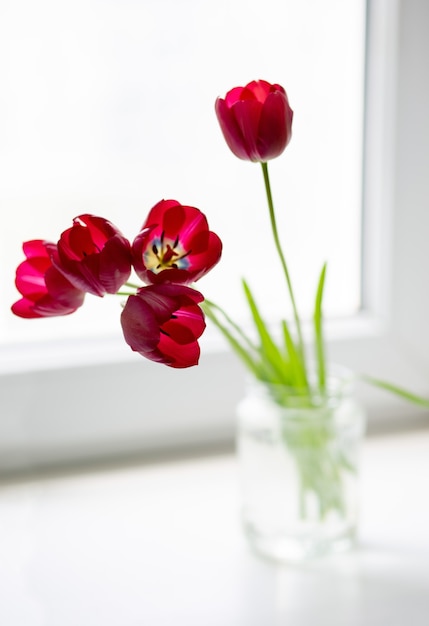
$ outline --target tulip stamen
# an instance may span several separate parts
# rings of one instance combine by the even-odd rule
[[[173,240],[166,239],[164,230],[159,237],[150,244],[144,254],[144,260],[147,268],[157,273],[167,269],[187,269],[189,266],[189,261],[185,259],[191,252],[191,250],[184,250],[179,239],[179,235]]]

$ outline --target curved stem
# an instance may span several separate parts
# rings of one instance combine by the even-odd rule
[[[243,331],[241,327],[233,321],[231,317],[225,312],[225,310],[215,303],[206,298],[202,304],[202,308],[206,313],[208,312],[207,308],[216,310],[221,313],[225,320],[237,333],[244,341],[251,350],[257,352],[257,347],[252,342],[246,335]]]
[[[265,162],[261,162],[269,210],[272,232],[276,248],[282,267],[285,276],[291,302],[293,309],[294,316],[298,337],[298,347],[300,356],[303,364],[304,364],[304,344],[302,335],[301,324],[296,304],[291,281],[285,258],[280,243],[277,227],[274,207],[268,170],[268,164]]]

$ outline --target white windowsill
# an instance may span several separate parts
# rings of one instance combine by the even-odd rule
[[[130,363],[143,360],[131,350],[126,344],[121,333],[111,336],[76,338],[62,340],[38,341],[8,344],[4,344],[0,353],[0,376],[18,374],[56,369],[69,369],[103,364]],[[358,340],[365,337],[370,338],[379,333],[381,329],[380,323],[373,315],[361,312],[353,316],[335,319],[326,323],[326,332],[330,342],[337,344],[345,339],[352,340]],[[224,353],[230,350],[217,330],[208,321],[208,326],[200,342],[203,354],[215,354]],[[304,326],[304,332],[307,342],[311,344],[312,332],[310,322]],[[248,330],[249,334],[253,333],[253,328]]]
[[[429,430],[395,436],[367,438],[363,449],[361,534],[359,550],[299,567],[279,566],[258,560],[251,554],[241,534],[239,520],[236,460],[229,454],[155,464],[118,467],[85,473],[40,477],[0,485],[0,590],[0,622],[9,626],[60,624],[64,626],[132,626],[139,624],[203,626],[255,626],[291,623],[303,626],[377,626],[381,624],[426,626],[429,607],[428,581],[429,577],[429,510],[425,496],[429,487]]]
[[[159,452],[212,447],[221,444],[232,444],[235,430],[235,406],[244,394],[246,369],[213,331],[203,342],[201,364],[188,370],[176,370],[149,362],[131,351],[121,337],[106,342],[98,340],[34,345],[30,350],[3,352],[0,370],[0,394],[2,398],[2,419],[0,423],[0,475],[18,470],[115,458],[144,453],[150,457]],[[384,378],[429,397],[427,369],[418,359],[411,358],[407,351],[375,317],[360,315],[353,319],[334,322],[328,325],[329,353],[331,360],[354,371]],[[357,385],[357,396],[368,411],[370,431],[385,430],[429,421],[427,412],[368,385]]]

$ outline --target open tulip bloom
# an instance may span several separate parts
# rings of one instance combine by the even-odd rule
[[[166,283],[189,284],[196,281],[208,272],[220,259],[222,247],[221,241],[217,235],[209,230],[207,220],[204,214],[196,208],[182,205],[174,200],[163,200],[152,208],[139,234],[134,240],[132,248],[134,268],[138,276],[146,283]]]

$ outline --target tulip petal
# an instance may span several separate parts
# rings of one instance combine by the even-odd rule
[[[243,160],[249,160],[250,158],[248,153],[247,144],[244,143],[241,131],[235,116],[226,104],[225,100],[218,98],[215,106],[218,119],[223,135],[228,146],[235,156]]]
[[[195,341],[186,345],[180,345],[167,336],[162,336],[159,347],[163,354],[167,365],[174,368],[186,368],[198,365],[200,354],[200,349],[199,344]]]
[[[291,132],[293,113],[291,109],[285,105],[285,96],[279,92],[275,92],[268,95],[262,109],[258,132],[258,136],[257,149],[263,160],[267,161],[280,155],[288,144],[291,138]]]
[[[31,241],[24,242],[22,246],[25,255],[28,260],[34,257],[42,258],[47,256],[47,247],[50,245],[56,245],[44,240],[29,240]]]
[[[121,315],[121,323],[124,336],[126,343],[135,351],[143,353],[155,350],[159,342],[159,338],[160,332],[158,323],[151,307],[141,298],[137,296],[129,296]]]
[[[253,98],[257,100],[263,105],[266,99],[272,90],[272,85],[266,81],[262,80],[257,80],[251,82],[247,85],[245,89],[252,94]]]
[[[177,201],[172,199],[166,200],[163,199],[156,204],[150,211],[147,217],[143,226],[142,225],[142,230],[149,225],[161,224],[165,213],[170,207],[180,206],[180,203]]]
[[[12,312],[17,316],[23,318],[30,319],[43,317],[34,311],[34,302],[26,298],[22,298],[13,304],[11,307]]]
[[[47,257],[41,258],[34,257],[20,263],[16,271],[15,285],[20,292],[32,297],[32,299],[43,296],[46,292],[46,288],[44,275],[49,267],[51,267],[51,262]]]

